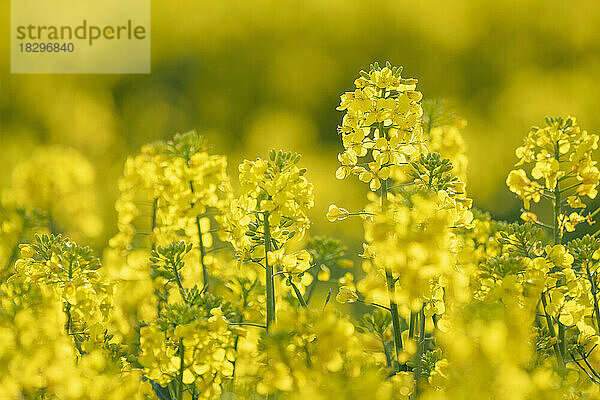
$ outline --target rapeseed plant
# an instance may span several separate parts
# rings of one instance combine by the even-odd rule
[[[401,77],[402,68],[375,64],[354,81],[354,90],[342,95],[339,110],[345,112],[338,130],[343,148],[335,175],[340,180],[353,175],[366,184],[364,206],[356,211],[330,204],[326,218],[339,224],[360,217],[364,228],[361,253],[333,238],[312,235],[309,211],[319,199],[297,153],[273,149],[266,159],[244,160],[238,167],[238,183],[228,177],[226,157],[212,153],[204,137],[192,131],[141,147],[140,153],[127,159],[119,186],[116,232],[101,255],[69,239],[92,240],[100,228],[90,188],[95,174],[84,158],[64,148],[43,149],[16,170],[11,188],[2,193],[0,208],[0,386],[1,398],[130,399],[190,400],[227,398],[310,399],[352,398],[397,399],[600,399],[600,308],[598,299],[600,244],[597,234],[577,235],[583,221],[592,226],[597,211],[584,212],[596,196],[600,175],[593,156],[599,137],[580,128],[573,117],[548,118],[544,128],[533,127],[516,153],[518,161],[505,182],[523,202],[522,223],[503,223],[474,208],[466,186],[468,160],[461,129],[467,124],[440,101],[423,100],[415,79]],[[551,220],[545,221],[544,202],[551,208]]]

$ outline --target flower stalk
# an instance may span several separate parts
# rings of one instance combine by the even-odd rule
[[[395,295],[395,281],[391,272],[387,268],[385,272],[390,304],[390,311],[392,319],[393,334],[395,347],[396,361],[399,366],[399,359],[403,346],[401,334],[401,328],[399,316],[398,307],[394,299]],[[383,180],[381,187],[381,201],[382,211],[384,211],[387,205],[387,180]]]
[[[591,285],[591,291],[594,303],[594,310],[596,325],[596,329],[600,329],[600,310],[598,302],[597,293],[597,287],[594,278],[591,273],[590,268],[589,262],[586,262],[586,272],[588,280]]]
[[[178,381],[177,395],[176,400],[183,400],[183,391],[184,387],[183,376],[185,367],[184,362],[184,350],[183,339],[180,339],[179,342],[180,364],[179,374]]]
[[[269,328],[275,320],[275,299],[274,286],[273,267],[269,263],[267,254],[271,251],[271,238],[269,220],[269,212],[264,212],[263,215],[264,221],[263,225],[264,229],[265,265],[266,291],[266,329],[268,334]]]
[[[564,362],[561,354],[556,333],[554,327],[552,319],[547,311],[547,302],[545,293],[542,293],[541,297],[543,309],[545,315],[549,333],[552,338],[556,340],[553,346],[557,360],[560,366],[564,366]]]
[[[288,278],[288,281],[293,289],[296,296],[302,307],[306,307],[308,306],[300,291],[297,286],[292,280],[291,278]]]
[[[206,250],[203,241],[203,234],[200,221],[200,216],[197,215],[195,218],[195,222],[197,230],[199,248],[200,252],[200,262],[202,269],[203,283],[206,288],[208,288],[209,282],[209,277],[205,261]],[[195,194],[193,183],[191,180],[189,183],[191,192]]]
[[[562,235],[560,231],[559,220],[561,213],[561,196],[560,183],[557,181],[553,192],[554,196],[553,212],[554,222],[554,245],[560,245],[562,241]],[[558,344],[560,355],[559,365],[564,365],[566,352],[565,327],[559,320],[558,323]],[[560,159],[559,142],[557,141],[555,148],[555,158],[558,162]]]
[[[424,303],[419,313],[419,332],[418,339],[419,339],[417,351],[417,366],[415,376],[415,381],[418,387],[419,380],[423,374],[423,366],[422,359],[425,349],[425,327],[426,319],[424,310],[425,308]]]

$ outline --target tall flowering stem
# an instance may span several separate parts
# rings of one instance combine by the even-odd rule
[[[402,68],[393,67],[388,63],[383,69],[376,63],[371,66],[369,73],[361,70],[361,76],[355,80],[355,90],[341,95],[341,105],[336,109],[346,112],[342,124],[338,129],[345,151],[337,156],[342,165],[336,170],[336,178],[342,179],[350,175],[356,175],[363,182],[368,183],[371,191],[381,190],[381,203],[382,213],[386,212],[388,197],[388,179],[394,172],[407,164],[413,154],[418,153],[422,148],[420,117],[422,113],[420,102],[422,94],[415,90],[417,80],[401,78]],[[399,313],[395,298],[396,281],[390,268],[384,268],[391,313],[397,365],[403,346]],[[358,158],[369,156],[374,160],[368,163],[366,168],[358,164]]]
[[[402,197],[390,191],[390,181],[396,186],[427,186],[427,190],[444,192],[440,196],[453,206],[445,205],[441,208],[456,208],[456,215],[463,215],[464,208],[452,199],[459,190],[456,180],[445,180],[433,188],[434,175],[448,172],[451,167],[438,159],[429,160],[433,167],[428,180],[416,179],[412,172],[413,164],[420,160],[420,156],[428,152],[424,142],[422,96],[416,89],[417,80],[401,77],[402,68],[394,67],[388,63],[382,68],[375,62],[368,72],[362,70],[359,78],[355,80],[355,90],[342,95],[340,105],[337,109],[345,112],[342,123],[338,128],[345,151],[337,156],[341,164],[335,174],[339,180],[355,174],[360,181],[368,184],[371,191],[381,193],[380,208],[367,209],[367,214],[376,220],[373,224],[367,218],[365,237],[365,252],[361,257],[367,260],[363,265],[367,276],[360,284],[368,288],[367,298],[372,299],[387,295],[394,339],[396,365],[399,369],[404,346],[397,300],[400,291],[413,301],[409,335],[411,339],[415,336],[418,321],[424,326],[425,317],[417,318],[418,310],[426,299],[436,298],[439,285],[431,282],[431,277],[419,273],[423,269],[409,257],[408,243],[412,240],[418,242],[424,239],[416,233],[422,230],[421,224],[438,208],[429,198],[425,203],[431,207],[420,215],[413,213],[410,205],[402,204]],[[428,245],[440,246],[441,251],[432,251],[430,263],[443,269],[446,245],[444,234],[437,235],[432,232]],[[327,216],[330,221],[342,220],[351,215],[359,215],[331,205]],[[406,215],[414,216],[415,225],[407,228]],[[380,273],[383,273],[384,286],[382,291],[378,288]],[[439,221],[436,229],[446,229],[446,221]],[[400,211],[405,218],[397,222],[396,211]],[[428,313],[437,308],[430,305]],[[423,255],[423,260],[429,257],[428,253]],[[346,298],[338,295],[338,301]],[[366,158],[363,163],[358,161],[362,158]],[[393,208],[393,213],[390,209],[390,200]],[[401,229],[394,229],[397,224]]]
[[[301,238],[310,225],[306,211],[313,206],[312,184],[305,177],[306,169],[297,167],[301,156],[294,153],[272,150],[268,159],[245,160],[239,167],[241,190],[240,196],[232,201],[229,212],[224,215],[221,222],[226,235],[223,239],[233,244],[239,261],[258,264],[265,269],[266,325],[268,331],[275,319],[276,301],[274,281],[274,269],[278,269],[277,274],[284,274],[288,280],[297,279],[311,267],[311,255],[305,250],[293,253],[288,248],[287,244]]]
[[[562,245],[564,231],[573,232],[578,224],[585,222],[592,223],[593,214],[584,215],[578,210],[587,207],[582,201],[584,197],[596,198],[600,172],[592,158],[592,153],[598,146],[598,135],[588,133],[579,127],[574,117],[546,118],[546,127],[532,127],[523,144],[515,150],[519,161],[515,166],[530,165],[532,180],[524,169],[516,169],[510,172],[506,181],[511,191],[523,200],[525,210],[522,219],[552,230],[554,247],[546,247],[546,259],[559,269],[561,275],[557,279],[548,276],[540,298],[546,319],[548,332],[555,342],[553,346],[559,366],[564,366],[567,355],[566,330],[575,325],[569,310],[580,295],[567,289],[579,284],[571,267],[573,258]],[[531,202],[538,203],[543,198],[552,202],[553,216],[553,223],[548,225],[538,222],[536,215],[529,211]],[[585,323],[580,323],[577,329],[584,329]],[[558,326],[558,333],[554,329],[555,319]]]

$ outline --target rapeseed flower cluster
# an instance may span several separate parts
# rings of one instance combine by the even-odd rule
[[[8,281],[28,285],[41,285],[53,291],[60,300],[67,319],[65,327],[79,353],[83,354],[102,344],[105,338],[105,326],[112,303],[112,284],[101,281],[98,272],[100,261],[93,254],[90,248],[82,247],[59,236],[49,235],[37,236],[34,244],[24,244],[20,246],[21,254],[14,267],[14,272]]]
[[[512,192],[522,199],[525,209],[529,210],[531,202],[537,203],[543,198],[552,199],[555,212],[553,225],[561,238],[565,232],[572,232],[580,222],[592,222],[577,210],[587,207],[582,200],[586,197],[592,199],[596,198],[600,172],[592,158],[592,152],[598,148],[598,135],[589,133],[579,127],[575,118],[569,116],[565,118],[547,118],[545,128],[533,127],[525,139],[524,144],[516,149],[516,154],[519,160],[516,166],[529,166],[531,179],[523,168],[512,170],[509,174],[506,182]],[[523,218],[536,220],[536,215],[526,214]],[[567,214],[565,208],[573,210]]]
[[[357,175],[361,181],[368,183],[371,190],[376,192],[381,186],[381,181],[385,180],[402,168],[423,149],[421,119],[423,112],[420,103],[422,94],[416,90],[417,79],[401,77],[402,68],[387,66],[382,68],[374,64],[369,72],[361,71],[361,76],[354,81],[356,89],[341,96],[341,103],[337,109],[346,112],[339,130],[345,151],[337,156],[341,164],[336,173],[337,178],[342,179],[350,175]],[[359,163],[359,159],[370,156],[371,160],[365,163]]]
[[[99,260],[92,255],[89,248],[82,247],[60,236],[37,236],[35,243],[21,245],[21,253],[15,264],[8,281],[0,284],[0,332],[3,342],[0,358],[2,362],[2,369],[0,394],[6,398],[38,398],[46,396],[69,399],[143,399],[152,393],[150,386],[141,381],[143,375],[132,367],[122,346],[107,332],[106,324],[112,301],[110,285],[101,281],[97,272],[100,265]]]

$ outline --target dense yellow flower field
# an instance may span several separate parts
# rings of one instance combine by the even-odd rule
[[[311,165],[293,150],[274,149],[258,158],[242,160],[235,176],[228,173],[228,157],[216,154],[205,137],[194,130],[149,143],[127,158],[118,186],[116,232],[99,253],[83,244],[100,234],[103,221],[97,212],[93,167],[82,155],[62,146],[40,149],[19,166],[0,206],[0,398],[121,399],[432,399],[600,399],[600,308],[598,301],[600,242],[596,233],[582,234],[583,226],[596,232],[591,199],[596,198],[600,175],[594,155],[600,137],[583,129],[572,115],[537,120],[516,151],[515,165],[505,182],[523,205],[520,223],[503,223],[474,207],[468,191],[464,130],[466,122],[449,109],[448,103],[425,98],[417,88],[417,79],[404,77],[402,67],[374,63],[348,86],[337,108],[343,115],[337,129],[342,152],[328,155],[340,162],[327,172],[341,180],[360,182],[359,198],[330,206],[323,217],[362,244],[361,255],[336,237],[321,236],[311,226],[311,211],[319,197],[311,181]]]

